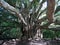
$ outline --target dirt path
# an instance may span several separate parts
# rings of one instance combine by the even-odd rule
[[[17,41],[14,39],[12,40],[6,41],[1,45],[60,45],[60,41],[56,40],[50,41],[52,40],[46,41],[42,40],[38,40],[26,41],[20,41],[22,42]],[[1,40],[0,43],[2,42]]]

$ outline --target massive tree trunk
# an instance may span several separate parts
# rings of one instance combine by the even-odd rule
[[[41,32],[41,28],[42,29],[40,26],[40,22],[36,21],[37,22],[32,21],[33,19],[33,18],[28,16],[27,20],[28,24],[28,25],[24,27],[25,32],[26,30],[25,36],[26,34],[27,39],[31,38],[35,39],[38,38],[40,39],[44,37],[43,36]],[[47,18],[49,22],[50,23],[46,26],[48,26],[55,21],[52,20],[54,20],[53,17],[55,4],[55,0],[47,0]],[[33,23],[34,23],[34,24],[33,25]]]

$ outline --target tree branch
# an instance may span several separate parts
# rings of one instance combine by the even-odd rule
[[[42,12],[43,14],[46,10],[46,8],[40,12],[37,16],[37,18],[41,17],[39,16],[42,15]]]
[[[38,11],[34,12],[38,15],[36,17],[40,16],[39,15],[39,13],[43,5],[43,3],[47,0],[44,0],[40,3],[39,3],[38,7],[35,9]]]
[[[19,12],[18,10],[17,12],[17,9],[10,5],[6,2],[4,0],[0,0],[0,6],[1,6],[10,11],[15,13],[16,15],[16,17],[17,15],[19,19],[21,19],[24,24],[27,25],[27,24],[24,19],[23,17]]]

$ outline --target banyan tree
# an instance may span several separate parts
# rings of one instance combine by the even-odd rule
[[[56,22],[56,18],[55,18],[56,16],[55,15],[58,10],[57,11],[55,11],[57,6],[56,5],[57,5],[57,3],[59,0],[56,2],[56,0],[0,0],[0,8],[1,8],[1,10],[4,10],[4,12],[7,12],[8,13],[9,12],[9,15],[7,16],[5,14],[3,15],[2,13],[2,16],[0,16],[0,17],[2,17],[2,20],[4,20],[8,22],[11,21],[12,23],[15,23],[11,25],[14,25],[14,26],[10,26],[10,27],[9,26],[6,26],[6,28],[10,29],[14,27],[18,29],[20,28],[21,31],[22,32],[21,38],[22,40],[33,40],[33,39],[42,39],[43,37],[42,29],[53,29],[53,28],[49,28],[49,26],[54,23],[54,24],[60,21],[59,21]],[[12,16],[15,16],[16,18],[12,18]],[[5,17],[3,17],[5,15]],[[0,27],[2,27],[2,25]],[[11,16],[11,15],[13,15]],[[5,18],[7,18],[5,19]],[[44,23],[44,22],[46,22]],[[3,11],[2,12],[3,12]],[[13,21],[13,22],[12,21]],[[3,27],[4,27],[4,26]]]

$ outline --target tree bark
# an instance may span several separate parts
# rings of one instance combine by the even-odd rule
[[[55,4],[55,0],[47,0],[47,16],[48,20],[50,23],[54,22],[54,14]]]

